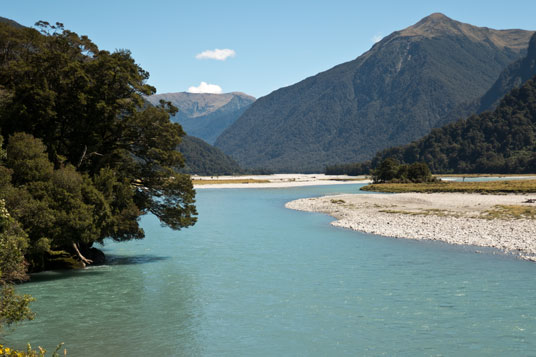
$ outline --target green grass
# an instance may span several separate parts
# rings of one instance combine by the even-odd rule
[[[479,193],[536,193],[536,180],[512,180],[508,181],[469,182],[444,182],[422,183],[417,184],[413,183],[398,183],[372,184],[362,187],[361,190],[368,191],[396,193],[411,192],[425,193],[446,192]]]

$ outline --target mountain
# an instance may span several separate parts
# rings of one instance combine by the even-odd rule
[[[282,172],[298,171],[307,172],[322,171],[326,164],[362,161],[370,158],[379,150],[396,145],[408,143],[426,134],[433,128],[438,126],[451,110],[461,103],[481,97],[491,86],[504,68],[524,55],[532,32],[520,30],[496,30],[478,27],[452,20],[444,15],[436,13],[401,31],[394,32],[376,44],[368,51],[354,60],[340,65],[258,99],[238,120],[221,134],[214,144],[247,168],[264,168]]]
[[[212,145],[223,130],[235,122],[238,118],[255,100],[255,98],[244,93],[236,92],[221,94],[203,94],[182,92],[153,95],[147,98],[153,105],[158,104],[160,100],[168,101],[179,108],[179,112],[170,119],[181,124],[188,135],[199,137]]]
[[[429,165],[433,172],[440,173],[536,173],[536,75],[520,87],[514,89],[503,98],[495,110],[482,113],[447,125],[439,129],[435,129],[428,135],[406,146],[392,148],[379,153],[374,159],[372,165],[376,166],[384,158],[391,157],[405,163],[424,161]]]
[[[371,161],[356,163],[339,164],[327,165],[325,174],[345,174],[356,175],[368,173],[371,167],[375,167],[386,158],[392,157],[405,163],[410,163],[426,160],[436,172],[458,172],[456,158],[449,159],[450,164],[440,163],[435,158],[443,156],[442,150],[448,150],[445,146],[432,141],[439,138],[444,139],[445,134],[438,134],[438,130],[433,130],[432,134],[421,139],[404,146],[388,148],[377,153]],[[493,85],[481,98],[461,104],[447,116],[451,122],[458,118],[464,119],[474,114],[479,114],[485,111],[494,110],[502,98],[512,90],[521,86],[528,80],[536,76],[536,33],[530,39],[527,55],[508,66],[499,76],[497,80]],[[512,168],[507,169],[511,172],[516,171]],[[480,134],[475,136],[479,138],[484,137]],[[483,166],[479,170],[484,170]]]
[[[7,18],[1,17],[0,18],[0,23],[5,23],[13,26],[17,28],[23,28],[24,26],[20,24],[13,20]]]
[[[208,176],[213,175],[228,175],[241,173],[242,171],[238,164],[220,150],[212,146],[198,138],[190,136],[183,137],[178,149],[182,153],[185,160],[185,167],[182,171],[189,174],[195,174]]]

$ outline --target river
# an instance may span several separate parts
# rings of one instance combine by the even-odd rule
[[[32,306],[38,318],[20,325],[6,337],[6,343],[21,348],[28,342],[51,349],[59,342],[64,342],[70,356],[237,356],[436,355],[527,355],[536,351],[536,264],[500,254],[492,250],[475,254],[476,247],[459,247],[438,243],[387,238],[331,227],[329,216],[284,209],[284,204],[292,199],[336,193],[358,192],[359,184],[275,189],[198,189],[199,222],[194,227],[177,232],[162,227],[153,216],[144,216],[142,223],[147,237],[142,240],[119,243],[107,242],[103,249],[108,257],[107,265],[69,272],[47,272],[33,275],[31,282],[19,287],[19,291],[33,295],[37,300]]]

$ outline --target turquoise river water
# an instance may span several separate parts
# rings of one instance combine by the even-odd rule
[[[359,192],[357,184],[281,189],[198,189],[199,223],[194,227],[178,232],[162,227],[153,216],[143,217],[146,239],[124,243],[107,243],[103,248],[109,259],[107,265],[69,272],[47,272],[34,275],[31,282],[19,287],[19,291],[33,295],[37,300],[33,305],[37,320],[22,324],[6,336],[4,342],[20,348],[28,342],[49,348],[64,341],[69,356],[284,356],[394,355],[409,356],[432,355],[485,355],[518,356],[536,354],[536,265],[494,252],[475,253],[475,247],[457,247],[435,242],[423,242],[375,236],[329,226],[331,216],[287,210],[283,204],[293,199],[335,193]]]

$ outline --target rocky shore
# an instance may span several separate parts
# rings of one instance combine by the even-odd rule
[[[534,212],[536,195],[494,195],[443,193],[424,194],[416,193],[403,193],[399,194],[357,194],[329,196],[296,200],[286,204],[287,208],[304,211],[326,213],[336,218],[332,225],[383,236],[422,240],[440,240],[451,244],[470,245],[496,248],[506,253],[514,254],[525,260],[536,261],[536,220],[523,212]]]

